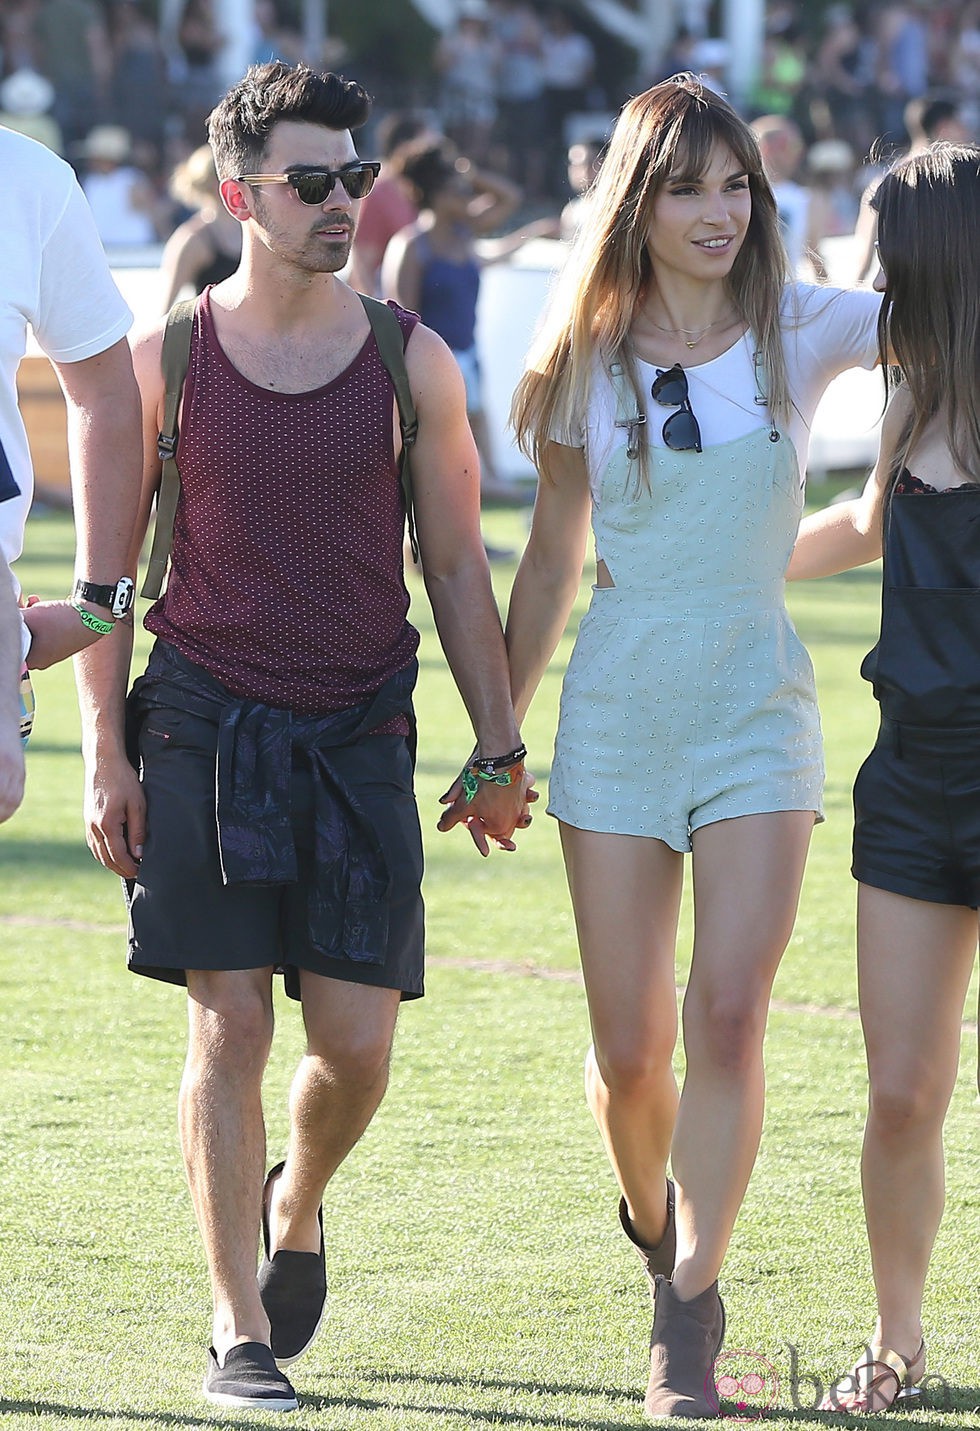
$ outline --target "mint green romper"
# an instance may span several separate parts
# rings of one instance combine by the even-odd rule
[[[608,568],[615,587],[594,589],[564,680],[549,794],[548,812],[576,828],[658,838],[677,851],[690,851],[693,832],[715,821],[764,812],[808,809],[822,819],[823,757],[812,664],[785,609],[784,576],[802,512],[803,488],[794,445],[784,434],[773,441],[768,426],[699,453],[650,448],[650,490],[639,484],[637,468],[623,446],[614,451],[600,479],[591,514],[597,554]],[[636,402],[621,379],[613,379],[622,427]]]

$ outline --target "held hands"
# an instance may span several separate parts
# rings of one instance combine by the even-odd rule
[[[522,761],[509,769],[510,781],[504,784],[470,775],[471,767],[467,765],[439,802],[447,807],[439,820],[437,828],[445,833],[458,824],[465,824],[477,849],[486,858],[491,846],[511,852],[517,849],[512,837],[516,828],[526,828],[533,822],[529,806],[540,797],[534,787],[534,776],[526,771]]]

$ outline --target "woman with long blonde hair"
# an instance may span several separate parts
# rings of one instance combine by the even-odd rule
[[[765,1100],[762,1045],[772,982],[792,929],[811,830],[821,816],[822,756],[811,665],[784,609],[783,576],[801,515],[808,432],[816,402],[833,376],[851,365],[876,363],[877,297],[789,282],[776,207],[753,134],[725,100],[691,76],[681,74],[630,100],[619,118],[590,208],[515,397],[514,427],[541,474],[530,540],[516,578],[507,628],[515,702],[523,714],[564,628],[578,587],[591,521],[597,557],[596,585],[565,679],[548,806],[560,825],[594,1036],[586,1065],[586,1093],[620,1188],[620,1221],[646,1267],[655,1302],[646,1411],[653,1418],[720,1414],[711,1368],[723,1342],[724,1318],[717,1279],[757,1152]],[[677,1031],[675,948],[684,852],[693,853],[696,934],[683,1011],[686,1076],[679,1096],[671,1063]]]
[[[885,417],[878,462],[860,498],[812,515],[801,527],[789,574],[793,577],[829,575],[884,556],[880,638],[861,668],[881,706],[879,738],[855,780],[853,874],[858,883],[857,945],[860,1007],[871,1087],[860,1167],[879,1319],[862,1358],[830,1391],[822,1410],[875,1413],[914,1401],[927,1364],[921,1314],[928,1266],[944,1208],[943,1126],[957,1076],[963,1011],[977,952],[980,897],[980,358],[980,286],[975,255],[980,219],[980,147],[939,142],[899,162],[876,190],[882,351],[891,351],[902,373]]]

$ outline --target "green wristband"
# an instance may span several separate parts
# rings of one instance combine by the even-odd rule
[[[110,633],[114,628],[115,624],[114,620],[107,620],[97,617],[74,600],[68,604],[77,612],[83,625],[97,634],[104,635]]]
[[[461,777],[465,803],[470,804],[475,798],[482,782],[506,787],[514,783],[518,773],[524,774],[523,760],[505,771],[493,775],[478,768],[476,762],[471,762],[463,771]]]

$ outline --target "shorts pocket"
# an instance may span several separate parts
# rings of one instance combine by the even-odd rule
[[[218,729],[216,724],[194,714],[170,708],[150,708],[145,712],[139,732],[139,752],[143,760],[151,759],[170,750],[179,750],[193,751],[213,757],[217,753]]]
[[[570,685],[580,686],[591,682],[599,672],[603,661],[616,647],[616,631],[619,621],[606,618],[598,620],[590,610],[582,619],[567,669],[565,680]]]

